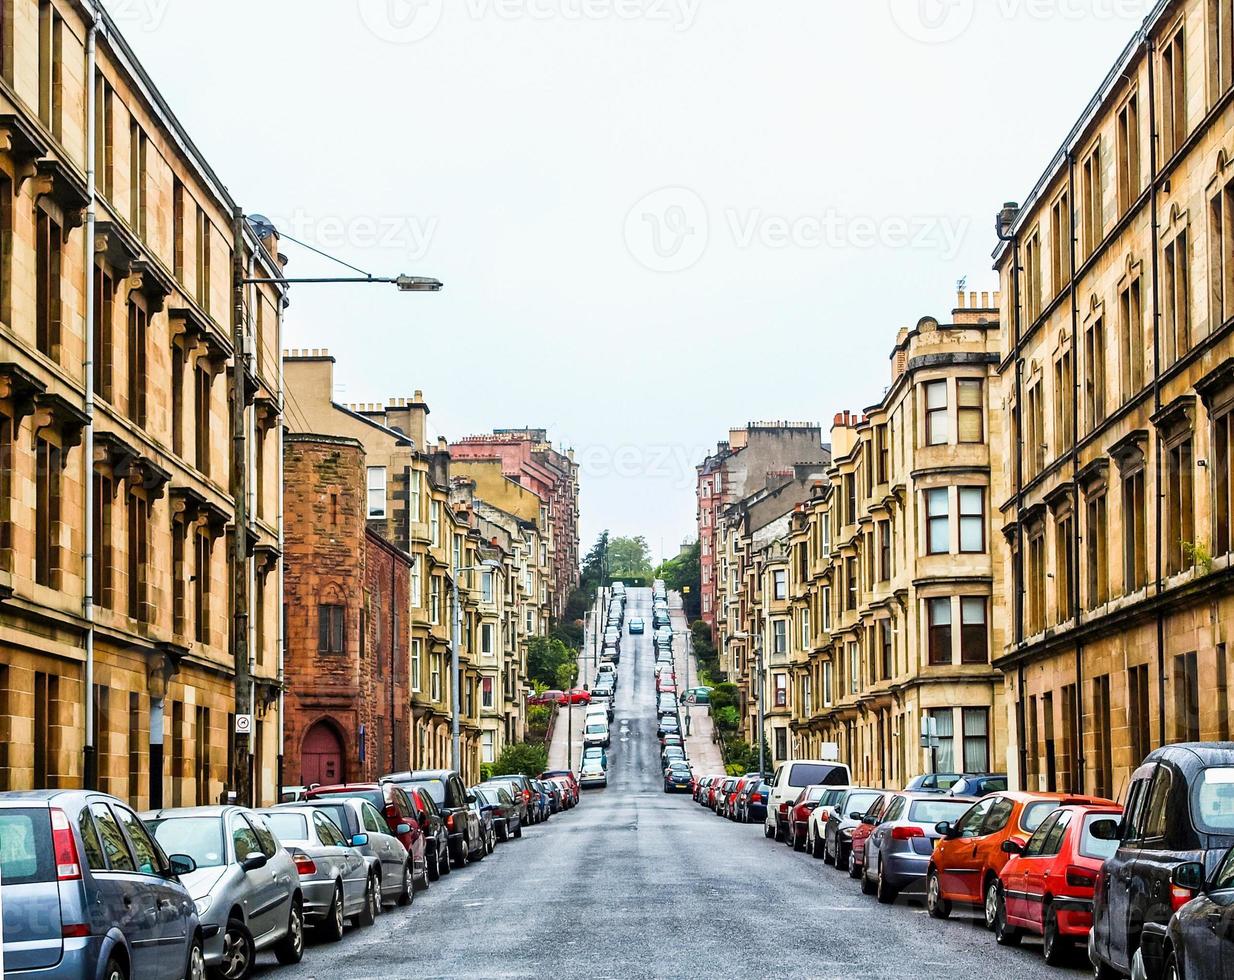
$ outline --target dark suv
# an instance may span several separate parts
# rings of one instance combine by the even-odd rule
[[[452,770],[420,770],[393,774],[382,777],[382,783],[392,784],[405,788],[417,787],[427,791],[439,810],[447,829],[449,854],[454,865],[459,868],[471,860],[480,860],[486,855],[486,845],[476,810],[470,805],[473,801],[458,773]]]
[[[1089,953],[1097,978],[1111,978],[1132,972],[1157,979],[1163,974],[1167,928],[1171,915],[1194,897],[1199,889],[1192,877],[1175,874],[1181,866],[1200,862],[1211,877],[1226,850],[1234,844],[1234,743],[1176,743],[1153,751],[1132,775],[1123,819],[1118,829],[1120,843],[1114,855],[1106,860],[1095,889]]]

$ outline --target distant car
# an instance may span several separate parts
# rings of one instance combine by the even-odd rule
[[[848,766],[842,763],[819,760],[795,760],[778,765],[771,780],[772,792],[764,825],[764,835],[783,842],[787,827],[787,810],[789,803],[808,785],[846,786],[851,784],[851,776]]]
[[[628,627],[629,634],[644,634],[644,622],[641,618],[633,617],[629,620]]]
[[[551,792],[548,786],[540,779],[536,778],[530,780],[533,790],[532,804],[529,813],[529,824],[537,824],[548,820],[552,813]]]
[[[659,720],[657,732],[659,736],[662,736],[675,733],[680,733],[680,724],[675,714],[661,716]]]
[[[426,840],[426,860],[428,867],[428,876],[431,881],[436,881],[442,876],[450,873],[449,843],[449,833],[444,817],[431,794],[426,787],[408,786],[402,787],[415,807],[418,821]]]
[[[336,942],[343,937],[345,919],[351,918],[356,927],[372,925],[381,909],[381,863],[360,853],[359,847],[368,842],[366,833],[346,837],[331,817],[319,807],[284,807],[255,811],[263,816],[294,863],[299,876],[306,925],[314,927],[325,941]]]
[[[953,822],[958,820],[975,800],[943,796],[928,790],[896,793],[881,821],[866,840],[862,892],[875,894],[881,904],[891,904],[902,890],[925,880],[934,847],[940,836],[936,827],[942,821]]]
[[[713,688],[702,686],[687,688],[684,693],[684,699],[687,703],[696,704],[709,704],[710,700],[710,693]]]
[[[690,792],[693,777],[688,764],[684,760],[671,762],[664,770],[664,789],[665,793],[680,792]]]
[[[577,800],[579,785],[576,775],[570,769],[559,769],[557,770],[547,770],[539,774],[539,778],[543,780],[564,779],[573,785],[573,795]]]
[[[486,842],[482,837],[478,812],[472,810],[465,786],[457,771],[447,770],[419,770],[383,776],[382,782],[400,786],[417,786],[429,792],[443,817],[447,828],[450,858],[456,867],[461,867],[469,861],[482,859],[486,851]]]
[[[738,816],[739,821],[748,823],[764,821],[766,814],[767,802],[770,792],[770,785],[764,781],[760,780],[753,784],[752,788],[744,795],[744,800],[739,804],[740,808]]]
[[[530,705],[549,705],[562,703],[565,696],[565,692],[560,690],[553,689],[541,692],[537,694],[534,693],[528,697],[527,702]]]
[[[264,819],[252,811],[234,805],[162,809],[141,814],[145,825],[165,852],[189,855],[197,865],[193,872],[179,876],[193,898],[205,933],[205,967],[220,977],[236,980],[249,976],[259,951],[273,947],[281,963],[298,963],[303,953],[304,931],[303,895],[296,865],[271,832]],[[104,847],[111,846],[104,835]]]
[[[1002,792],[1008,790],[1008,782],[1006,774],[963,774],[948,787],[947,791],[950,795],[959,796],[980,797],[991,793]]]
[[[675,762],[684,762],[686,758],[685,749],[679,745],[667,745],[662,749],[661,756],[662,766],[667,766]]]
[[[494,810],[485,806],[483,798],[475,792],[475,787],[468,790],[468,807],[475,815],[481,829],[480,833],[483,844],[482,855],[492,854],[498,842]]]
[[[505,842],[522,836],[522,816],[524,809],[521,799],[517,802],[509,789],[499,785],[483,784],[472,789],[482,809],[490,811],[492,815],[492,824],[498,841]]]
[[[1018,945],[1026,932],[1042,936],[1045,961],[1056,966],[1069,960],[1077,942],[1086,942],[1092,923],[1092,900],[1098,878],[1102,875],[1104,861],[1116,851],[1123,808],[1114,806],[1063,805],[1053,811],[1026,842],[1013,837],[1003,842],[1002,849],[1011,856],[1000,872],[994,930],[997,941],[1003,945]]]
[[[904,792],[932,792],[943,793],[948,791],[964,775],[959,773],[931,773],[914,777],[906,784]]]
[[[608,762],[607,752],[602,746],[590,746],[583,749],[582,761],[585,762],[592,758],[597,759],[604,768],[607,768]]]
[[[168,980],[204,976],[203,942],[218,926],[201,926],[190,889],[180,880],[196,871],[192,856],[175,852],[169,858],[129,807],[107,794],[75,790],[33,790],[0,793],[0,891],[4,905],[4,960],[8,978],[35,977],[49,980],[125,976],[120,968],[127,963],[131,975]],[[161,917],[134,915],[133,907],[162,910]]]
[[[502,789],[507,792],[518,809],[518,823],[520,827],[531,823],[532,798],[535,792],[530,778],[521,774],[512,774],[492,777],[480,785],[485,789]]]
[[[806,850],[815,858],[820,859],[824,858],[824,848],[825,828],[835,806],[842,802],[851,787],[845,786],[825,786],[824,791],[817,804],[810,814],[807,829]]]
[[[607,786],[607,770],[601,758],[593,756],[583,759],[580,775],[580,783],[583,789]]]
[[[847,871],[851,855],[851,839],[853,831],[859,825],[866,810],[887,791],[879,788],[851,787],[844,796],[831,810],[830,816],[824,828],[824,862],[833,865],[839,870]]]
[[[805,787],[789,807],[785,841],[788,846],[796,850],[804,850],[806,845],[809,820],[810,815],[817,806],[827,788],[819,785]]]
[[[413,878],[418,886],[425,887],[428,881],[427,842],[414,805],[403,789],[384,780],[382,783],[355,783],[319,786],[310,791],[308,797],[310,801],[329,797],[354,797],[368,800],[374,807],[380,809],[390,833],[399,839],[410,855],[413,869]]]

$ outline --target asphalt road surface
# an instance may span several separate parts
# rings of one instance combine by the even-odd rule
[[[1026,941],[1022,949],[1003,949],[976,920],[958,915],[944,922],[929,919],[920,900],[908,895],[889,908],[861,895],[857,882],[814,859],[765,839],[761,827],[722,820],[683,796],[664,794],[656,738],[650,590],[633,590],[626,614],[644,617],[648,633],[623,639],[608,789],[585,792],[581,806],[525,831],[522,839],[499,845],[494,854],[431,885],[408,909],[388,909],[370,929],[351,929],[336,945],[310,941],[301,965],[278,968],[271,954],[262,954],[257,974],[273,978],[575,977],[618,978],[760,976],[827,978],[907,978],[1014,977],[1018,980],[1080,975],[1085,965],[1077,958],[1074,970],[1054,970],[1043,963],[1038,942]]]

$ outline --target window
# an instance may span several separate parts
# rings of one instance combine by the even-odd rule
[[[95,111],[95,154],[94,167],[97,177],[99,191],[110,200],[114,193],[113,165],[114,161],[114,91],[101,72],[96,72],[95,81],[96,106]]]
[[[114,365],[113,304],[115,281],[101,266],[96,266],[94,274],[94,358],[93,379],[96,396],[110,402],[114,400],[113,383]],[[178,352],[179,348],[173,348],[173,352]]]
[[[423,599],[423,586],[421,566],[421,559],[413,556],[410,574],[410,607],[415,608],[421,608]]]
[[[210,309],[211,277],[211,251],[212,225],[206,213],[201,207],[197,207],[196,216],[196,298],[200,306],[208,313]]]
[[[1104,421],[1106,413],[1105,350],[1104,328],[1102,318],[1098,317],[1087,329],[1085,335],[1084,366],[1084,395],[1086,431],[1091,432]]]
[[[893,628],[891,620],[883,620],[879,625],[880,645],[881,677],[885,680],[891,679],[894,675],[893,638]]]
[[[947,398],[946,381],[933,381],[925,384],[925,404],[926,444],[930,446],[945,444],[949,438],[947,412]]]
[[[934,750],[934,760],[933,771],[940,772],[954,771],[954,720],[953,709],[947,708],[931,709],[928,714],[935,722],[938,745]],[[986,800],[976,805],[975,809],[981,809],[980,815],[977,819],[978,827],[990,802]],[[968,820],[967,816],[961,820]],[[957,830],[961,825],[957,824]]]
[[[1043,399],[1043,384],[1040,378],[1029,387],[1026,394],[1027,408],[1026,430],[1024,436],[1025,446],[1026,476],[1030,479],[1040,473],[1044,466],[1047,447],[1045,440]]]
[[[776,673],[774,676],[774,707],[781,708],[787,707],[788,701],[788,688],[787,675],[783,673]]]
[[[209,476],[211,471],[211,435],[212,423],[211,402],[212,374],[209,367],[199,362],[195,370],[194,387],[196,426],[194,445],[196,467],[204,475]]]
[[[1051,209],[1051,232],[1053,265],[1052,270],[1052,282],[1055,295],[1059,294],[1070,279],[1072,236],[1070,204],[1068,192],[1064,190],[1055,201]]]
[[[787,651],[787,621],[783,619],[776,619],[772,621],[773,633],[773,646],[772,653],[776,655],[784,655]]]
[[[829,660],[823,662],[822,667],[823,695],[823,703],[824,707],[830,707],[833,703],[833,663]]]
[[[199,704],[195,708],[194,741],[194,781],[196,789],[196,806],[208,805],[212,801],[209,797],[210,762],[210,743],[209,739],[210,719],[210,709]]]
[[[1074,379],[1071,349],[1067,348],[1060,353],[1054,364],[1054,440],[1059,453],[1073,444],[1074,438],[1073,400],[1074,396]]]
[[[59,362],[61,354],[62,303],[61,294],[61,276],[63,245],[61,228],[54,218],[39,208],[36,220],[36,346],[39,351],[54,361]]]
[[[860,647],[858,643],[854,642],[850,642],[848,646],[849,652],[849,685],[850,693],[855,694],[859,692],[861,674]]]
[[[112,871],[135,873],[137,869],[124,838],[123,834],[110,807],[101,802],[91,804],[90,809],[99,833],[108,869]]]
[[[831,606],[831,601],[832,589],[828,584],[820,590],[821,621],[822,630],[829,633],[832,627]]]
[[[494,638],[495,634],[493,624],[489,623],[482,623],[480,630],[480,652],[486,656],[493,656],[495,649]]]
[[[927,523],[927,554],[941,554],[949,552],[950,548],[949,515],[948,510],[948,490],[944,488],[937,488],[924,491]]]
[[[127,499],[128,515],[128,616],[138,622],[151,622],[153,609],[149,601],[150,547],[150,504],[146,498],[136,493],[130,493]]]
[[[1119,294],[1120,343],[1120,360],[1122,400],[1127,401],[1133,398],[1144,385],[1144,362],[1145,350],[1141,295],[1141,279],[1137,276]]]
[[[1045,628],[1045,597],[1046,569],[1044,525],[1038,524],[1029,531],[1027,563],[1028,586],[1027,593],[1027,628],[1030,636],[1040,632]]]
[[[418,638],[412,638],[410,642],[410,656],[411,688],[414,693],[419,693],[421,689],[422,667],[422,641]]]
[[[1210,0],[1208,7],[1208,43],[1207,60],[1209,68],[1209,105],[1215,103],[1234,83],[1234,12],[1230,0]]]
[[[962,443],[981,443],[984,438],[983,409],[983,395],[984,383],[979,379],[958,379],[957,385],[958,441]]]
[[[808,652],[812,643],[811,624],[810,611],[808,607],[801,610],[800,625],[801,649]]]
[[[831,517],[830,513],[823,513],[820,517],[821,555],[829,555],[831,550]]]
[[[33,786],[41,788],[53,788],[57,785],[52,767],[55,747],[58,743],[59,721],[59,676],[36,671],[34,677],[33,773]]]
[[[1201,737],[1200,716],[1200,694],[1196,651],[1175,656],[1173,669],[1174,719],[1175,742],[1190,742],[1199,741]]]
[[[1130,735],[1131,760],[1133,767],[1139,765],[1153,748],[1150,730],[1150,702],[1148,666],[1145,664],[1132,667],[1127,670],[1128,695],[1127,702],[1127,724]]]
[[[94,476],[93,513],[94,548],[92,574],[93,603],[102,608],[113,608],[113,592],[114,551],[113,538],[113,480],[96,471]],[[174,571],[175,585],[181,592],[183,588],[183,574],[178,566]],[[183,542],[183,533],[174,533],[173,540]]]
[[[495,761],[495,752],[494,737],[495,733],[491,731],[481,731],[482,762],[486,762],[490,763]]]
[[[1123,507],[1124,593],[1129,594],[1144,587],[1147,580],[1146,518],[1145,505],[1145,475],[1142,467],[1123,478]]]
[[[963,708],[962,715],[964,749],[964,772],[981,773],[989,771],[989,738],[988,733],[989,713],[987,708]]]
[[[1091,255],[1101,243],[1104,234],[1103,221],[1103,179],[1101,165],[1101,147],[1099,141],[1092,148],[1082,164],[1081,175],[1081,216],[1083,224],[1083,239],[1085,256]]]
[[[1024,321],[1026,326],[1034,323],[1040,317],[1042,298],[1041,263],[1041,247],[1039,230],[1035,228],[1025,237],[1022,249],[1023,283],[1024,291]]]
[[[1210,201],[1209,216],[1209,270],[1212,326],[1214,330],[1234,315],[1234,184],[1227,184],[1220,188]]]
[[[1140,189],[1140,138],[1138,108],[1138,94],[1133,92],[1128,98],[1119,111],[1117,121],[1117,153],[1119,214],[1125,214],[1138,197]]]
[[[463,567],[462,554],[462,536],[458,534],[452,535],[452,571],[461,569]]]
[[[440,655],[434,655],[432,659],[432,663],[430,683],[430,696],[433,701],[442,701],[441,674],[441,659]]]
[[[37,584],[54,588],[60,586],[61,558],[61,522],[63,451],[57,446],[39,437],[37,441],[36,459],[35,570]]]
[[[488,676],[481,677],[481,707],[487,709],[492,709],[494,706],[494,687],[493,678]]]
[[[1114,793],[1113,780],[1112,743],[1112,722],[1110,698],[1110,682],[1109,673],[1093,678],[1093,707],[1095,755],[1094,792],[1099,797],[1112,798]]]
[[[147,233],[147,216],[146,193],[148,153],[148,140],[137,120],[132,120],[130,128],[130,226],[140,237],[145,238]]]
[[[888,581],[893,575],[892,549],[892,534],[890,521],[883,521],[878,523],[879,547],[879,581]]]
[[[318,652],[323,654],[340,655],[345,654],[345,635],[344,631],[345,617],[345,606],[337,604],[320,604],[319,608],[319,643]]]
[[[51,0],[39,0],[39,117],[58,140],[63,139],[63,21]],[[6,18],[12,18],[11,9],[6,12]]]
[[[441,601],[440,576],[432,575],[430,581],[429,621],[433,625],[438,625],[441,621]]]
[[[386,514],[386,489],[387,469],[383,466],[368,466],[367,471],[367,518],[384,518]]]
[[[851,611],[856,610],[858,603],[858,578],[859,574],[856,557],[846,557],[845,562],[846,596],[846,610]]]
[[[430,543],[433,548],[441,548],[441,506],[439,501],[434,500],[431,504],[430,513]]]
[[[774,590],[773,595],[775,600],[783,600],[787,598],[787,575],[786,571],[780,570],[773,571],[773,586]]]
[[[1072,618],[1074,614],[1072,598],[1072,588],[1075,581],[1073,538],[1073,518],[1070,512],[1057,516],[1055,524],[1055,599],[1059,622],[1064,622]]]
[[[959,496],[960,552],[965,553],[982,553],[986,550],[985,533],[986,523],[984,509],[985,492],[983,488],[961,487],[958,492]]]
[[[1105,492],[1088,497],[1086,508],[1085,543],[1086,559],[1086,597],[1089,610],[1106,601],[1109,596],[1108,552],[1107,537],[1107,505]]]
[[[492,603],[494,600],[494,577],[492,571],[483,571],[481,577],[481,583],[482,601],[486,603]]]
[[[987,600],[983,597],[962,597],[960,601],[961,611],[961,662],[967,664],[984,664],[989,662],[989,645],[987,625]]]
[[[928,628],[928,656],[930,665],[948,665],[952,663],[951,598],[932,598],[927,600]]]
[[[15,465],[13,442],[13,424],[10,416],[0,410],[0,570],[11,570],[13,553],[12,524],[13,477]]]
[[[1181,147],[1186,138],[1187,129],[1185,91],[1185,73],[1184,30],[1181,24],[1174,35],[1161,46],[1161,102],[1162,118],[1160,123],[1163,152],[1162,163],[1168,161]]]
[[[148,315],[145,308],[131,295],[128,306],[128,418],[140,427],[145,427],[147,423],[148,363]]]
[[[802,677],[801,695],[802,715],[808,717],[813,714],[812,687],[811,676],[805,673]]]
[[[1165,361],[1170,363],[1187,353],[1191,347],[1191,333],[1190,310],[1191,300],[1189,274],[1188,231],[1184,228],[1164,247],[1163,266],[1163,302]]]

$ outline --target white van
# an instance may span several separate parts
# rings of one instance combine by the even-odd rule
[[[610,745],[610,736],[607,715],[596,714],[585,717],[583,733],[583,741],[584,747],[593,746],[601,746],[607,749]]]
[[[787,807],[799,794],[802,789],[809,785],[842,786],[851,784],[851,774],[848,766],[843,763],[821,760],[792,760],[777,766],[771,781],[771,789],[764,826],[765,836],[780,841],[785,840],[787,821]]]

